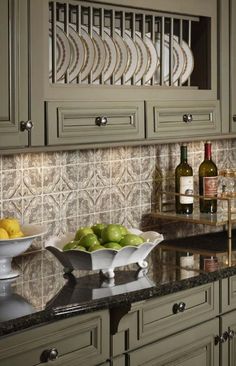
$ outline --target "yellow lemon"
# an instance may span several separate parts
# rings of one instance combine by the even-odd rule
[[[5,239],[9,239],[9,237],[8,233],[5,229],[1,228],[0,229],[0,240]]]
[[[24,236],[23,232],[21,231],[18,232],[9,236],[10,239],[19,238]]]
[[[2,228],[6,230],[10,236],[11,236],[21,231],[20,225],[17,219],[13,218],[4,218],[0,220],[0,228]]]

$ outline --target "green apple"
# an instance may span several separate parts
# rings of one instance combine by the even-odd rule
[[[74,249],[77,247],[78,243],[78,241],[72,241],[68,242],[68,243],[64,245],[63,250],[64,251],[65,251],[69,250]]]
[[[94,234],[89,233],[89,234],[86,235],[82,237],[79,241],[79,245],[80,245],[84,247],[87,249],[91,246],[96,244],[99,245],[100,245],[100,241],[99,243],[97,236]]]
[[[133,246],[137,246],[143,243],[144,241],[145,240],[141,237],[137,235],[133,234],[129,234],[125,235],[121,240],[120,243],[121,246],[129,246],[129,245]]]
[[[122,237],[123,237],[129,233],[127,228],[123,225],[119,224],[116,225],[119,227],[119,228],[121,232]]]
[[[82,227],[78,230],[77,231],[75,236],[75,240],[77,240],[77,241],[81,239],[84,236],[88,234],[94,234],[93,230],[89,227]]]
[[[93,244],[95,245],[91,245],[88,250],[90,252],[91,252],[95,251],[100,250],[105,248],[99,244]]]
[[[101,237],[101,233],[102,231],[107,225],[102,223],[98,223],[94,225],[91,227],[91,228],[96,235],[100,238]]]
[[[113,242],[109,242],[105,244],[104,245],[105,249],[106,248],[118,250],[122,248],[122,247],[119,243]]]
[[[119,227],[115,224],[108,224],[102,231],[101,236],[103,240],[104,243],[110,242],[114,242],[119,243],[122,237],[121,231]]]
[[[74,250],[86,251],[86,248],[83,246],[79,245],[73,249],[76,249]]]

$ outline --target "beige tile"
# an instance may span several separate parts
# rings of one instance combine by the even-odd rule
[[[35,197],[31,197],[25,198],[23,199],[22,212],[24,223],[39,223],[42,221],[43,215],[43,197],[41,196],[33,196]]]
[[[133,159],[127,160],[127,183],[135,182],[139,182],[141,178],[141,163],[140,158],[138,159]]]
[[[59,220],[60,216],[61,210],[60,194],[52,194],[50,195],[43,195],[43,220],[46,221],[55,220]]]
[[[111,162],[111,185],[123,184],[126,183],[127,179],[127,161],[118,160],[116,161]]]
[[[2,174],[2,199],[16,199],[21,197],[22,195],[22,171],[20,170],[9,170],[7,171],[3,171]]]
[[[83,189],[95,187],[95,165],[93,164],[79,164],[78,169],[78,187],[79,189]]]
[[[99,163],[95,164],[95,186],[98,187],[106,187],[110,186],[111,182],[111,167],[110,162],[107,162],[103,163]]]
[[[16,154],[14,155],[3,155],[2,158],[2,170],[13,170],[17,169],[18,170],[22,168],[22,154]]]
[[[43,180],[43,194],[56,193],[61,191],[62,184],[61,186],[61,168],[59,167],[50,167],[48,168],[43,168],[42,172]]]
[[[100,212],[109,211],[111,207],[111,193],[110,188],[104,187],[102,188],[96,188],[94,192],[94,198],[95,212]]]
[[[23,172],[23,183],[22,192],[23,196],[40,195],[42,192],[43,179],[42,178],[42,168],[35,168],[37,169],[31,168],[33,169],[24,169]]]
[[[33,168],[37,167],[38,168],[42,167],[43,159],[43,153],[30,153],[28,154],[22,154],[22,165],[23,169],[28,168]]]
[[[65,165],[67,166],[63,166],[61,170],[61,177],[62,183],[61,190],[63,191],[67,191],[74,190],[78,189],[78,165]]]
[[[95,211],[95,193],[94,189],[89,189],[85,190],[80,190],[78,194],[78,211],[79,215],[83,215],[96,212]]]
[[[64,219],[77,216],[78,211],[77,206],[78,201],[77,197],[77,192],[75,191],[71,191],[67,193],[67,192],[61,194],[61,217]]]

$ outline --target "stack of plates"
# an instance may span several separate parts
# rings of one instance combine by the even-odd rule
[[[89,34],[86,26],[81,26],[80,36],[73,24],[69,24],[69,37],[63,30],[63,24],[57,21],[56,30],[56,62],[57,82],[63,81],[64,76],[67,72],[68,82],[72,83],[79,75],[81,82],[86,82],[89,75],[91,75],[90,83],[99,83],[99,79],[102,73],[104,82],[109,84],[112,76],[115,84],[121,84],[121,80],[126,84],[130,84],[141,85],[141,79],[147,85],[151,84],[152,79],[155,85],[160,85],[160,70],[163,69],[163,79],[165,85],[169,85],[169,54],[170,50],[169,43],[169,36],[166,34],[164,38],[164,53],[162,59],[160,53],[160,36],[158,35],[155,44],[151,40],[150,33],[142,37],[141,32],[136,32],[134,37],[131,36],[131,32],[126,30],[122,38],[120,30],[116,29],[112,38],[109,28],[104,29],[103,40],[99,34],[99,29],[94,26],[91,38]],[[183,84],[187,81],[193,71],[194,63],[193,55],[191,50],[186,42],[182,41],[180,46],[178,36],[173,36],[173,73],[172,77],[174,85],[178,85],[178,79]],[[52,39],[51,22],[49,25],[49,78],[52,79]],[[161,69],[160,59],[163,64]]]

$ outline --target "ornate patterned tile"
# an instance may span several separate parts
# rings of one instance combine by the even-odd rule
[[[22,296],[28,300],[30,300],[32,305],[34,306],[36,310],[41,310],[42,308],[42,279],[40,278],[34,281],[27,281],[23,283],[23,287]]]
[[[110,162],[107,162],[103,163],[99,163],[95,164],[95,186],[98,187],[106,187],[110,186],[111,182],[111,169]]]
[[[46,167],[55,166],[59,166],[61,165],[62,153],[60,152],[46,152],[48,153],[43,153],[43,166]]]
[[[90,214],[78,216],[78,227],[87,226],[91,226],[93,225],[95,221],[95,217],[93,213],[91,214]]]
[[[23,172],[23,183],[22,192],[23,196],[38,195],[42,193],[43,186],[42,183],[43,183],[42,176],[42,169],[40,168],[35,168],[37,169],[31,168],[33,169],[24,169]]]
[[[94,192],[94,198],[95,212],[100,212],[109,211],[111,207],[111,195],[110,188],[108,187],[104,187],[102,188],[96,188]]]
[[[127,227],[131,227],[139,229],[140,228],[141,214],[141,209],[140,207],[137,207],[133,208],[126,208],[126,225]]]
[[[111,187],[111,210],[117,210],[126,207],[126,187],[125,185],[121,185],[119,186],[115,186]]]
[[[126,192],[126,205],[127,207],[138,206],[141,204],[141,184],[139,183],[135,183],[131,184],[127,184],[125,188]]]
[[[126,149],[126,157],[127,159],[134,158],[140,158],[141,156],[141,147],[139,146],[127,146]]]
[[[141,163],[140,158],[138,159],[133,159],[127,160],[127,183],[136,182],[140,182],[141,176]]]
[[[3,171],[2,174],[2,199],[16,199],[21,197],[22,195],[22,171],[20,170],[9,170],[7,171]]]
[[[80,150],[79,153],[79,163],[90,163],[94,162],[94,149],[90,149],[88,150]]]
[[[12,200],[3,200],[2,203],[2,217],[6,217],[6,216],[10,217],[14,217],[18,219],[21,222],[23,222],[22,205],[22,199],[14,199]]]
[[[110,211],[108,212],[99,212],[94,214],[94,223],[104,223],[108,224],[111,223],[111,213]]]
[[[78,188],[81,189],[91,188],[95,186],[95,165],[93,164],[79,164],[78,167]]]
[[[60,218],[60,210],[61,206],[60,199],[60,194],[52,194],[50,195],[44,195],[43,198],[43,219],[44,221],[57,220]]]
[[[28,197],[23,199],[23,205],[22,207],[23,211],[23,215],[24,223],[39,223],[42,221],[43,215],[43,197],[41,196],[35,196],[33,197]]]
[[[126,147],[114,147],[116,148],[111,148],[111,160],[123,160],[127,158]]]
[[[33,253],[29,253],[23,256],[23,268],[22,266],[23,277],[24,281],[34,280],[42,277],[42,251],[36,251]]]
[[[77,206],[77,193],[76,191],[72,191],[70,192],[66,192],[61,194],[61,216],[63,219],[77,216],[77,211],[78,213]]]
[[[153,145],[142,145],[141,148],[141,157],[151,157],[155,156],[156,151],[155,150],[155,146]]]
[[[95,193],[94,189],[86,189],[88,190],[83,190],[79,191],[78,196],[78,213],[81,215],[85,214],[94,213],[95,209]]]
[[[116,224],[120,224],[125,225],[126,221],[126,213],[125,209],[121,209],[119,210],[115,210],[110,212],[110,218],[111,216],[110,222]]]
[[[59,167],[50,167],[48,168],[43,168],[42,172],[43,178],[43,193],[46,194],[52,193],[56,193],[61,191],[61,168]]]
[[[109,148],[98,148],[100,149],[95,149],[94,152],[94,161],[97,162],[101,162],[110,161],[111,153],[111,149]]]
[[[52,254],[47,250],[46,250],[42,252],[42,277],[47,277],[51,275],[53,275],[57,273],[61,273],[63,272],[63,268],[59,261],[55,259],[54,255]]]
[[[120,160],[112,162],[111,163],[111,185],[123,184],[126,183],[127,179],[127,161],[123,160],[124,161]]]
[[[79,160],[79,151],[65,151],[67,152],[62,152],[61,155],[60,161],[62,166],[69,165],[74,165],[78,164]]]
[[[14,155],[3,155],[2,158],[2,170],[13,170],[17,169],[17,170],[22,168],[22,154],[16,154]]]
[[[38,168],[42,167],[43,159],[43,154],[41,153],[31,153],[27,154],[22,154],[22,165],[23,169],[28,168],[33,168],[37,167]]]
[[[66,165],[61,168],[61,173],[62,185],[61,190],[63,191],[67,191],[74,190],[78,189],[78,165]]]

